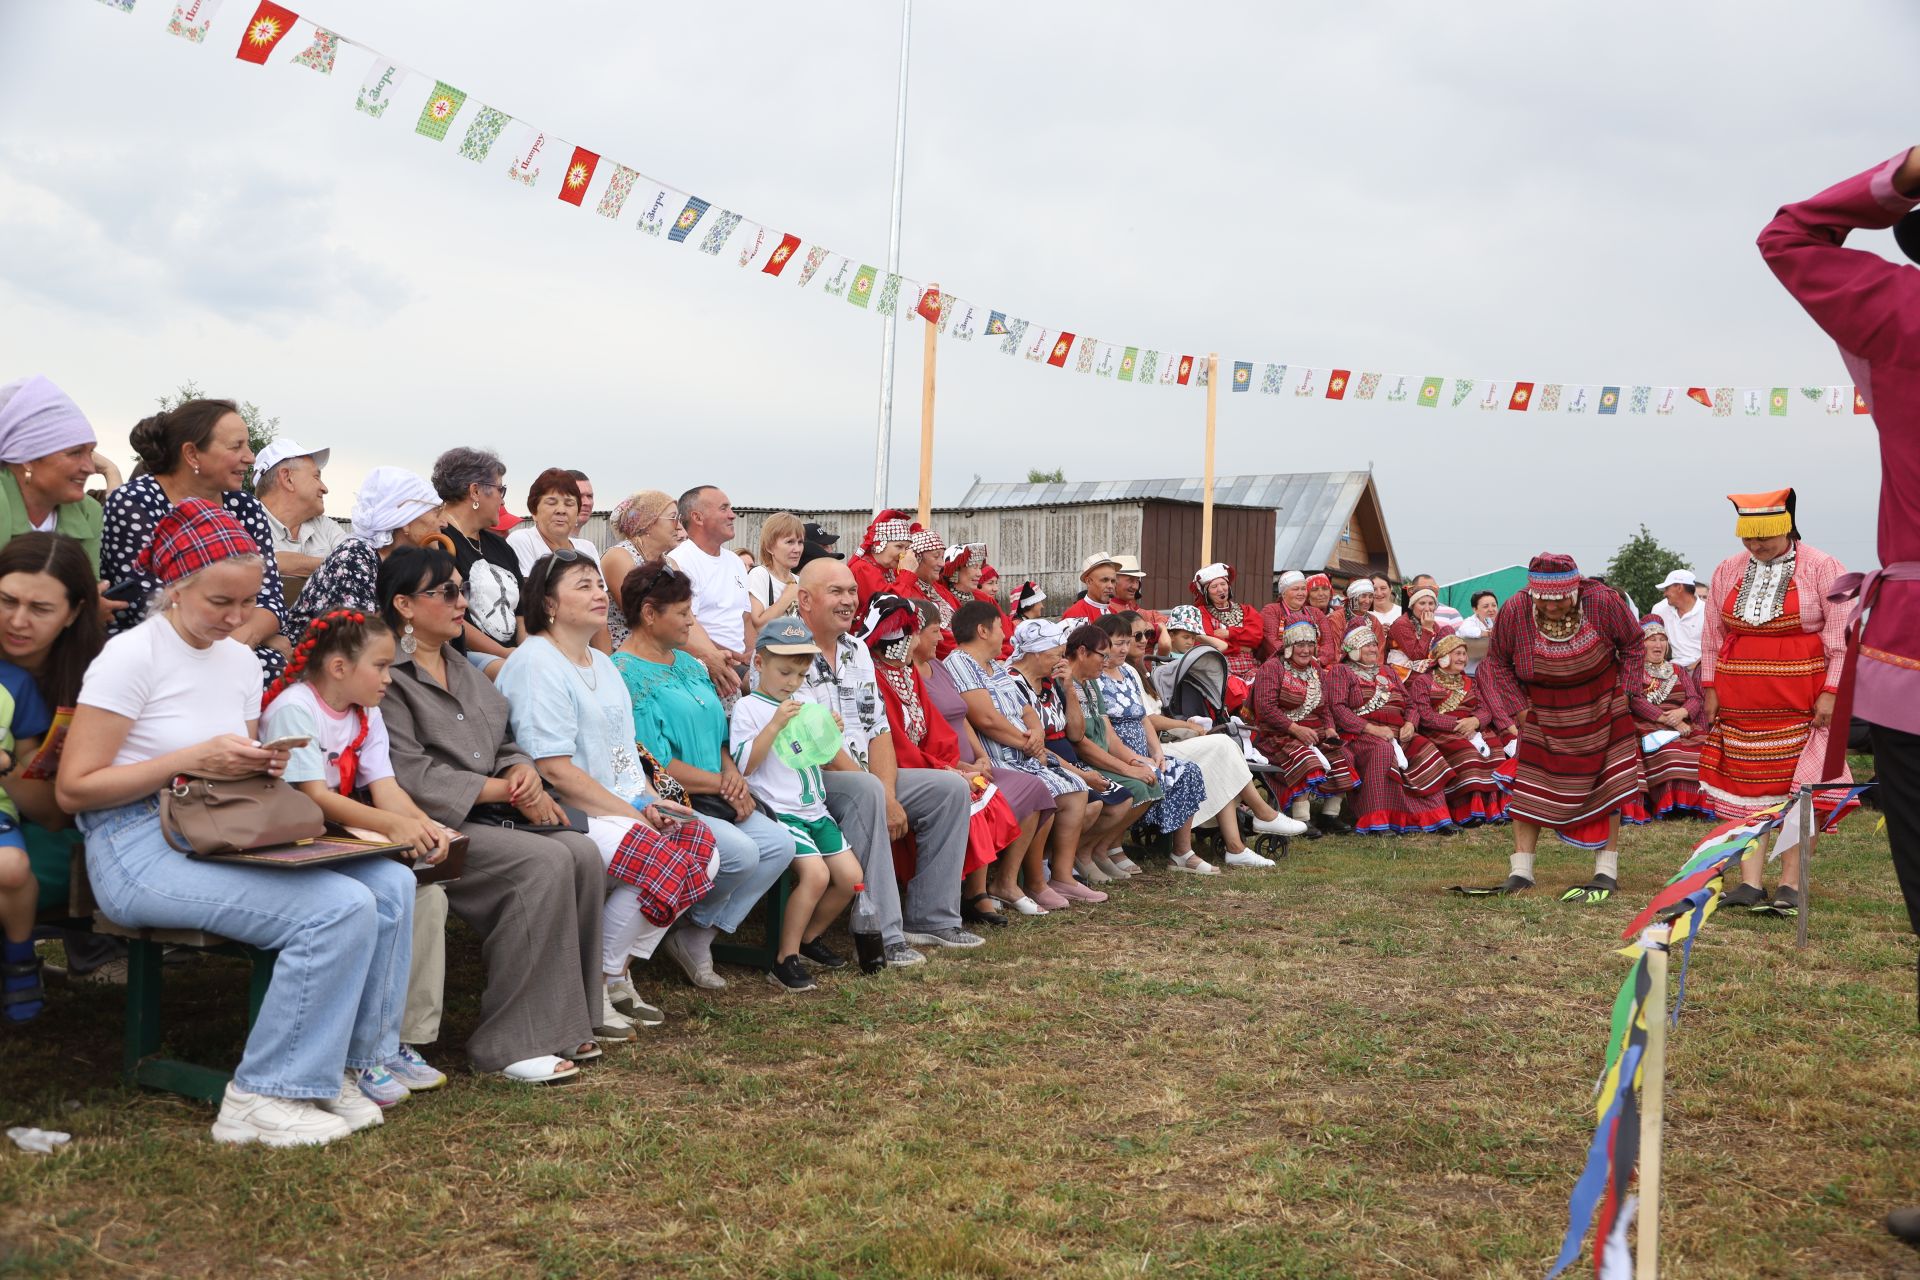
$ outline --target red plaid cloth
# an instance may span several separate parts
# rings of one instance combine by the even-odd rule
[[[666,834],[635,821],[608,864],[608,874],[638,889],[641,914],[654,925],[667,925],[709,893],[713,883],[707,871],[716,847],[711,830],[699,821],[686,821]]]
[[[167,584],[226,559],[240,556],[261,554],[260,544],[218,503],[200,499],[190,499],[179,504],[159,521],[146,547],[140,553],[136,564]]]

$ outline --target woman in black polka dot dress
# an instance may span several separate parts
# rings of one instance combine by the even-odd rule
[[[282,634],[286,609],[265,508],[242,487],[254,459],[245,423],[233,401],[198,399],[140,421],[130,434],[130,441],[146,470],[110,494],[104,506],[100,567],[102,579],[116,586],[137,580],[145,589],[109,623],[110,635],[129,629],[145,618],[148,601],[161,584],[140,560],[160,519],[180,502],[196,497],[221,503],[257,541],[265,558],[265,573],[254,613],[232,636],[255,648],[267,684],[284,668],[291,647]]]

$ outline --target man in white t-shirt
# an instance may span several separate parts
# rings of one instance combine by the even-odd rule
[[[724,547],[734,536],[735,514],[727,495],[715,487],[700,485],[680,496],[678,508],[687,539],[668,553],[668,558],[692,580],[694,623],[687,650],[704,664],[721,696],[730,700],[740,694],[745,666],[754,641],[746,569],[738,556]]]
[[[1671,572],[1659,585],[1664,598],[1653,605],[1651,612],[1664,621],[1672,650],[1671,662],[1690,671],[1700,662],[1706,606],[1698,598],[1698,584],[1694,575],[1687,569],[1678,569]]]
[[[255,494],[268,514],[278,567],[282,575],[310,576],[330,552],[346,537],[346,530],[325,516],[324,500],[329,491],[321,476],[331,454],[327,449],[310,450],[284,436],[264,446],[255,460]]]

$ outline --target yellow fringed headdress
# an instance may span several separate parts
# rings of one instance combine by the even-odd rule
[[[1769,492],[1727,495],[1737,511],[1736,536],[1743,538],[1767,538],[1797,534],[1794,515],[1795,493],[1792,488]]]

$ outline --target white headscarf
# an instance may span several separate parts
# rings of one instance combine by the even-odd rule
[[[376,550],[392,543],[395,532],[431,509],[442,505],[439,496],[427,481],[402,468],[383,466],[369,472],[357,494],[351,513],[353,534]]]
[[[0,463],[30,462],[84,444],[96,444],[96,435],[77,405],[64,392],[44,376],[36,375],[0,386]]]
[[[1014,660],[1037,653],[1064,647],[1066,643],[1066,635],[1059,623],[1049,619],[1029,619],[1021,622],[1015,631],[1011,656]]]

